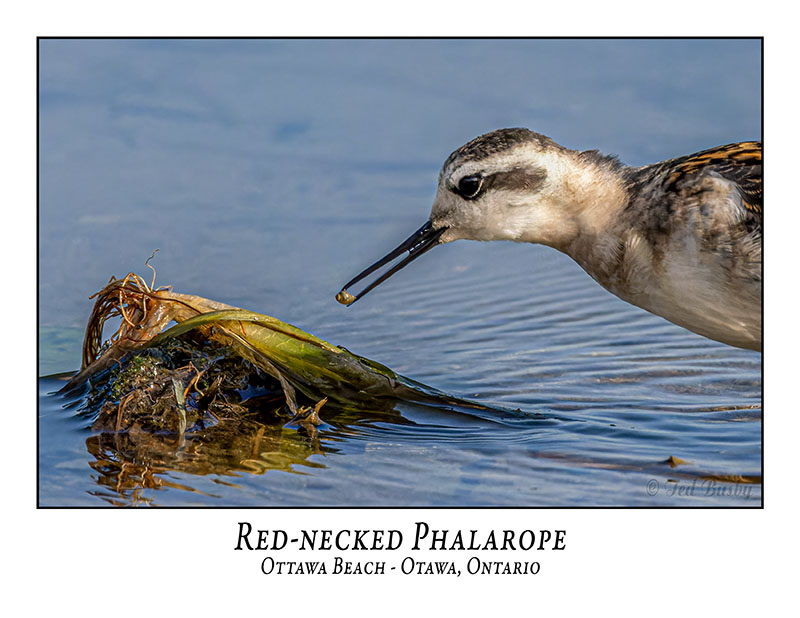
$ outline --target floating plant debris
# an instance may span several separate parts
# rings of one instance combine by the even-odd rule
[[[113,278],[94,296],[95,302],[85,333],[81,367],[61,392],[83,390],[82,414],[90,419],[95,434],[86,442],[97,460],[96,469],[120,482],[120,474],[140,488],[156,481],[152,471],[177,468],[195,473],[263,470],[304,462],[309,454],[321,452],[316,433],[326,414],[368,409],[381,416],[392,415],[397,400],[437,405],[482,408],[476,404],[460,401],[401,376],[386,367],[331,344],[278,319],[196,296],[176,293],[169,287],[155,288],[155,276],[150,284],[133,272],[121,279]],[[116,318],[120,326],[108,337],[103,333]]]

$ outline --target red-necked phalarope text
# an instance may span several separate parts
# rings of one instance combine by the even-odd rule
[[[595,151],[572,151],[533,131],[518,128],[497,130],[474,139],[451,154],[443,165],[429,221],[396,249],[351,280],[336,297],[339,302],[350,304],[435,245],[459,239],[506,240],[546,244],[568,254],[604,287],[622,299],[706,337],[739,347],[760,350],[762,345],[762,159],[761,142],[734,143],[643,167],[626,167],[615,158]],[[410,254],[354,297],[346,289],[406,252]]]

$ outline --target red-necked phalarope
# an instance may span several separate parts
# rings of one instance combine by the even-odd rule
[[[499,130],[476,138],[452,153],[444,163],[429,221],[392,252],[352,279],[337,296],[338,301],[349,305],[397,271],[439,243],[460,239],[521,241],[549,245],[569,255],[599,283],[624,300],[697,333],[734,346],[756,350],[762,347],[762,159],[761,142],[734,143],[643,167],[629,167],[597,151],[572,151],[539,134],[520,128]],[[354,297],[346,289],[407,251],[409,255]]]

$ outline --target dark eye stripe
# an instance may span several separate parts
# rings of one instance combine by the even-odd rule
[[[498,172],[486,178],[486,187],[490,186],[496,190],[504,190],[533,192],[539,189],[546,177],[546,171],[542,169],[531,169],[519,168],[503,172]]]
[[[475,199],[490,189],[495,190],[522,191],[531,193],[539,190],[547,175],[544,169],[516,168],[507,171],[497,172],[486,176],[476,175],[471,175],[461,178],[456,186],[450,187],[453,192],[465,199]]]

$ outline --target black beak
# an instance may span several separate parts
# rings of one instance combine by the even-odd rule
[[[391,252],[360,273],[345,285],[336,297],[337,301],[346,305],[350,305],[395,273],[420,256],[438,244],[442,234],[446,231],[446,227],[435,229],[429,220],[418,230]],[[408,251],[408,256],[378,278],[358,294],[354,296],[347,292],[348,288],[363,279],[370,274],[401,255],[404,251]]]

